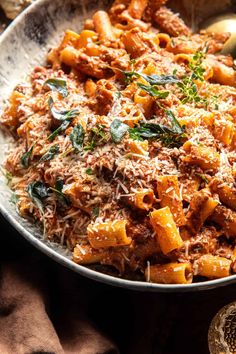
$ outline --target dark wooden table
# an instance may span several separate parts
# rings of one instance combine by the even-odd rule
[[[58,283],[54,281],[62,276],[64,289],[67,299],[71,292],[78,292],[78,299],[82,291],[86,303],[86,310],[90,319],[96,323],[99,328],[112,337],[119,347],[122,354],[209,354],[207,340],[208,330],[211,320],[220,308],[236,299],[236,285],[221,288],[208,291],[182,294],[165,294],[141,293],[107,286],[81,277],[51,260],[34,248],[0,216],[1,231],[0,235],[1,239],[0,256],[2,261],[9,260],[26,261],[33,258],[38,259],[47,276],[47,283],[50,288],[51,294],[56,297],[60,291]]]

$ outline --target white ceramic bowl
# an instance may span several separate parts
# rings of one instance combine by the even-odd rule
[[[109,1],[104,0],[100,2],[87,0],[83,2],[72,0],[39,0],[22,13],[5,32],[0,38],[0,106],[2,111],[5,101],[10,93],[17,84],[25,79],[35,65],[43,64],[47,50],[58,43],[65,30],[69,28],[76,31],[81,30],[84,20],[89,17],[98,9],[102,9],[109,6]],[[1,175],[0,182],[0,210],[3,215],[18,231],[25,238],[36,247],[53,259],[71,269],[89,278],[112,285],[142,291],[167,292],[183,292],[207,289],[222,286],[236,281],[236,275],[221,279],[185,285],[171,285],[155,284],[138,281],[127,280],[115,276],[111,274],[105,274],[103,269],[98,267],[99,271],[83,266],[78,265],[71,261],[71,256],[66,249],[59,245],[43,239],[41,231],[19,216],[15,210],[15,207],[9,201],[11,193],[6,184],[5,178]],[[2,164],[8,147],[11,142],[8,136],[2,131],[0,131],[0,164]]]

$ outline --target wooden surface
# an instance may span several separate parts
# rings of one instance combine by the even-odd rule
[[[6,17],[2,9],[0,7],[0,34],[2,33],[7,26],[11,21],[8,19]]]

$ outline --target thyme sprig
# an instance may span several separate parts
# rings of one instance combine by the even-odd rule
[[[107,141],[107,134],[106,127],[102,124],[97,124],[96,126],[92,128],[89,134],[88,141],[87,145],[84,148],[85,151],[93,151],[95,148],[96,147]]]
[[[178,88],[179,86],[180,91],[182,94],[182,100],[181,100],[183,104],[188,103],[196,102],[197,103],[204,103],[205,105],[205,100],[201,99],[203,98],[199,96],[198,88],[196,82],[198,80],[202,82],[204,81],[204,72],[205,70],[202,65],[205,54],[202,52],[196,52],[193,57],[189,64],[189,69],[191,70],[191,74],[188,76],[184,76],[181,81],[177,83]]]

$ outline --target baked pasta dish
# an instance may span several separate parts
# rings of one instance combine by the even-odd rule
[[[164,0],[116,0],[108,12],[98,10],[91,19],[85,21],[84,29],[79,33],[67,30],[59,46],[48,53],[48,65],[35,67],[28,81],[15,88],[1,117],[1,125],[11,133],[16,141],[16,146],[8,152],[5,164],[6,173],[10,187],[13,191],[12,200],[21,216],[41,225],[44,237],[62,244],[72,251],[74,262],[83,265],[101,265],[107,269],[115,269],[119,276],[156,283],[183,284],[228,276],[236,271],[236,153],[236,74],[232,57],[221,55],[220,52],[230,33],[193,33],[178,15],[172,12]]]

